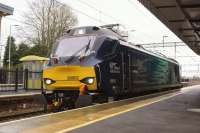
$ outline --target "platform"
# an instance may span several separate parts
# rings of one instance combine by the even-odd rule
[[[190,87],[182,89],[181,93],[177,95],[166,100],[161,101],[144,107],[136,110],[130,111],[126,113],[107,119],[103,121],[100,121],[91,125],[74,130],[68,133],[92,133],[95,129],[95,133],[199,133],[200,131],[200,86],[196,86],[194,87]]]
[[[193,86],[191,87],[185,87],[180,91],[155,97],[137,101],[138,100],[124,100],[119,102],[109,103],[101,105],[97,105],[90,107],[86,107],[81,109],[77,109],[68,111],[40,116],[19,120],[0,124],[0,133],[64,133],[68,132],[73,133],[109,133],[113,132],[118,133],[129,133],[133,132],[140,133],[153,133],[157,132],[162,133],[167,133],[171,132],[178,133],[195,133],[200,132],[200,115],[199,111],[200,105],[200,86]]]
[[[24,90],[18,90],[20,91],[15,92],[17,91],[10,91],[4,92],[0,92],[0,99],[9,98],[19,97],[23,97],[24,96],[25,97],[37,95],[41,95],[42,94],[41,90],[26,90],[28,91]],[[45,92],[48,93],[52,93],[49,91]]]
[[[41,90],[19,90],[18,92],[14,91],[0,92],[0,122],[5,121],[8,119],[13,117],[16,116],[33,113],[36,112],[41,112],[45,110],[46,108],[46,102],[43,95],[42,94]],[[4,120],[5,118],[6,120]]]

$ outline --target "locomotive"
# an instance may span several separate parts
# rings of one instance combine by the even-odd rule
[[[126,41],[119,33],[112,29],[112,25],[99,27],[95,26],[78,27],[67,30],[65,34],[56,41],[53,47],[49,64],[43,71],[43,75],[44,89],[53,92],[45,96],[47,100],[56,106],[74,106],[78,99],[83,95],[88,95],[97,94],[107,98],[111,97],[117,100],[120,96],[133,95],[136,93],[141,93],[147,91],[157,90],[181,87],[180,78],[179,65],[177,61],[168,58],[159,54],[154,53],[134,45]]]

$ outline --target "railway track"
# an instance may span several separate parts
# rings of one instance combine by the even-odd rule
[[[40,103],[40,104],[35,101],[34,100],[35,96],[31,97],[25,97],[11,98],[7,99],[7,103],[8,105],[9,103],[10,105],[6,107],[5,105],[6,99],[4,99],[4,107],[3,109],[1,105],[0,112],[0,122],[3,122],[15,120],[25,118],[42,115],[44,114],[53,113],[50,111],[45,111],[44,106],[45,105]],[[152,93],[147,93],[142,95],[133,97],[134,98],[123,99],[118,101],[114,101],[111,99],[107,102],[109,103],[102,103],[103,104],[107,104],[114,103],[118,102],[131,100],[132,102],[146,99],[166,94],[175,92],[181,89],[175,89],[173,90],[164,91],[160,92]],[[93,103],[94,104],[90,106],[94,106],[101,103]],[[1,98],[0,104],[3,105],[2,103],[2,99]],[[16,101],[11,101],[11,100],[15,100]],[[10,103],[13,103],[11,104]]]
[[[17,119],[22,117],[26,117],[30,115],[32,116],[32,115],[44,113],[45,105],[44,107],[44,102],[42,102],[41,95],[40,93],[35,93],[37,94],[18,94],[8,95],[0,96],[0,122],[5,121],[11,120],[13,119]]]
[[[48,113],[44,112],[44,110],[37,109],[39,110],[35,109],[31,109],[28,111],[24,111],[21,113],[14,113],[9,116],[8,115],[6,116],[1,116],[0,119],[0,123],[11,121],[21,119],[32,117],[46,114]]]

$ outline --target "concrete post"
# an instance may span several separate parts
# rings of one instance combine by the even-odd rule
[[[0,68],[2,65],[2,58],[3,60],[2,55],[3,57],[2,53],[3,49],[2,51],[1,37],[1,24],[2,16],[0,16]]]

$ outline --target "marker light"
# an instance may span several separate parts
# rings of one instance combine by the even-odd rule
[[[54,64],[58,64],[58,58],[53,58],[53,60]]]
[[[79,35],[86,34],[86,29],[84,28],[79,29],[81,28],[77,29],[76,29],[73,34],[74,35]]]

